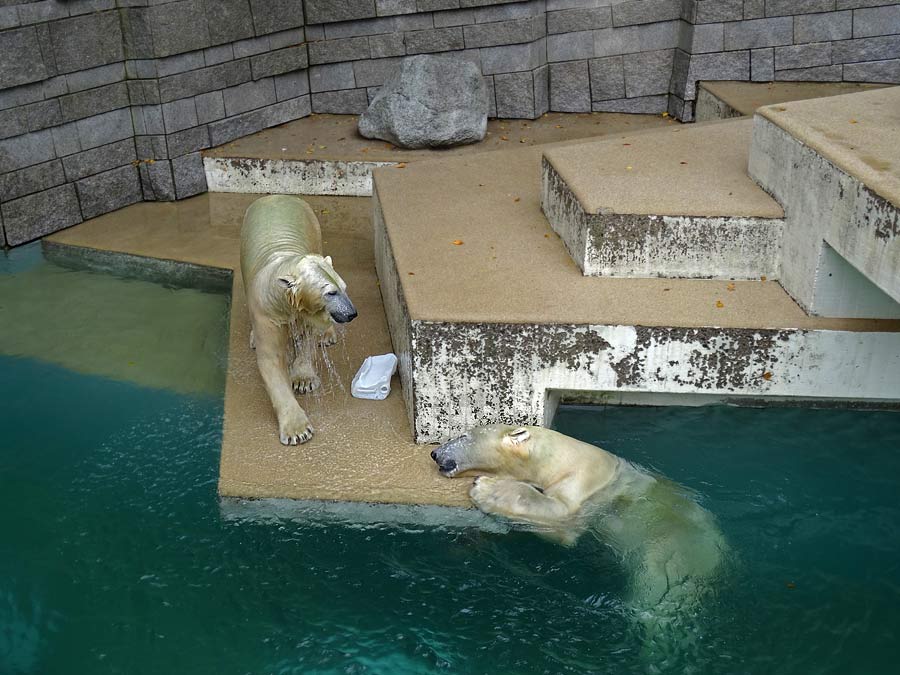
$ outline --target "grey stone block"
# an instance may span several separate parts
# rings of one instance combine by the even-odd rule
[[[234,59],[234,50],[232,44],[225,44],[208,48],[203,50],[203,54],[205,66],[211,66],[230,61]]]
[[[751,80],[755,82],[769,82],[774,81],[774,48],[763,48],[751,51]]]
[[[396,33],[372,36],[369,40],[370,53],[372,58],[381,58],[395,56],[401,56],[405,54],[405,44],[403,34]]]
[[[680,42],[679,46],[683,51],[694,54],[701,53],[719,52],[724,50],[724,24],[720,23],[693,25],[685,25],[680,34]]]
[[[52,99],[5,110],[0,112],[0,139],[24,134],[30,131],[36,131],[57,125],[62,122],[59,103],[57,99]]]
[[[743,0],[699,0],[695,4],[693,23],[700,24],[742,20],[743,16]]]
[[[24,168],[16,171],[0,174],[0,195],[2,195],[2,201],[9,201],[25,195],[50,189],[66,182],[66,178],[61,163],[58,159],[47,162]]]
[[[0,30],[4,30],[20,26],[21,24],[19,20],[18,11],[16,7],[12,6],[10,7],[0,7]]]
[[[0,111],[0,139],[8,138],[20,135],[26,133],[28,130],[24,112],[24,106],[3,111]],[[33,105],[41,105],[39,103]]]
[[[117,110],[105,113],[75,122],[78,130],[78,137],[82,151],[133,136],[133,127],[131,114],[127,108]]]
[[[259,35],[277,32],[302,26],[304,22],[304,17],[302,3],[297,0],[250,0],[256,34]]]
[[[667,111],[668,107],[668,95],[653,96],[603,101],[594,101],[592,107],[594,112],[609,112],[628,113],[651,114],[660,114]]]
[[[126,77],[132,79],[141,79],[154,78],[158,77],[158,73],[156,65],[157,63],[156,59],[136,59],[134,60],[127,60],[124,62],[126,73]]]
[[[304,29],[307,43],[308,42],[320,41],[325,39],[324,25],[306,25]]]
[[[668,93],[672,70],[674,54],[674,50],[662,50],[625,55],[624,59],[624,69],[626,94],[627,98],[642,97]]]
[[[56,76],[59,72],[56,62],[56,58],[50,36],[49,24],[44,23],[35,25],[35,28],[43,60],[48,76]]]
[[[198,51],[182,53],[162,58],[156,60],[157,72],[159,78],[202,68],[206,65],[203,49]]]
[[[267,52],[270,48],[270,38],[267,34],[259,37],[250,38],[232,43],[235,58],[243,58]]]
[[[743,19],[750,19],[765,18],[765,0],[744,0]]]
[[[900,35],[895,36],[886,36],[848,40],[833,43],[833,63],[846,63],[884,60],[896,58],[900,58]]]
[[[64,96],[59,99],[63,122],[68,122],[129,106],[130,102],[125,81]]]
[[[53,144],[57,156],[61,157],[81,151],[81,145],[78,130],[78,122],[68,123],[51,128]]]
[[[308,67],[308,61],[306,45],[277,50],[251,58],[251,69],[253,78],[256,79],[278,75]]]
[[[346,90],[312,93],[312,111],[316,113],[355,114],[362,114],[368,106],[368,100],[365,89],[350,89]]]
[[[32,1],[27,4],[21,4],[18,8],[19,19],[22,25],[41,23],[68,17],[69,11],[67,4],[58,1],[48,0],[43,0],[36,2]]]
[[[149,162],[142,162],[139,166],[140,177],[143,196],[144,201],[171,201],[176,199],[174,180],[170,162],[166,160]]]
[[[95,217],[141,201],[143,196],[140,183],[139,172],[135,166],[128,165],[82,179],[75,183],[83,217],[87,219]]]
[[[146,79],[144,80],[127,80],[126,83],[129,99],[132,105],[155,105],[161,102],[158,79]]]
[[[417,12],[416,0],[375,0],[376,4],[376,12],[378,16],[386,16],[402,14],[409,14]]]
[[[166,103],[162,105],[162,109],[166,133],[169,134],[198,125],[198,121],[195,104],[193,98],[186,98],[175,101]]]
[[[125,68],[123,62],[119,62],[104,66],[71,73],[65,76],[67,84],[67,88],[69,92],[76,92],[124,81],[126,76]]]
[[[274,83],[271,77],[259,80],[248,82],[234,87],[225,89],[223,93],[226,115],[231,116],[276,103]]]
[[[251,80],[250,59],[240,59],[202,69],[159,79],[160,101],[166,102],[197,95],[234,86]]]
[[[535,118],[535,106],[533,80],[531,72],[515,72],[517,73],[499,74],[494,76],[497,116],[502,119],[516,118],[531,119]]]
[[[514,72],[527,70],[531,71],[545,64],[547,42],[543,39],[532,43],[484,48],[480,49],[482,75],[489,75],[499,73]]]
[[[3,110],[22,105],[39,101],[44,99],[43,90],[44,88],[43,83],[35,83],[15,87],[11,89],[0,89],[0,110]]]
[[[211,44],[216,45],[248,38],[254,36],[254,22],[248,0],[204,0],[205,11]]]
[[[679,58],[682,52],[676,53],[675,65],[673,67],[672,87],[671,92],[676,94],[685,101],[693,100],[696,96],[696,81],[701,80],[750,80],[750,51],[742,51],[695,55]]]
[[[355,62],[352,65],[356,87],[377,87],[384,83],[399,67],[401,62],[401,58],[390,58]]]
[[[808,68],[832,64],[832,46],[830,42],[822,42],[774,48],[775,70],[784,70]]]
[[[210,138],[213,147],[256,132],[268,127],[308,115],[310,111],[309,96],[303,96],[298,98],[285,101],[266,108],[259,109],[214,122],[209,124]]]
[[[56,157],[52,130],[47,129],[13,137],[0,141],[0,174],[48,161]]]
[[[16,246],[82,222],[82,217],[74,185],[66,184],[44,191],[6,202],[0,205],[7,242],[10,246]]]
[[[209,133],[208,126],[203,125],[168,135],[167,140],[168,151],[170,158],[174,158],[210,147],[211,143]]]
[[[624,2],[613,4],[612,8],[613,26],[623,26],[649,23],[679,19],[681,14],[681,0],[629,0]]]
[[[275,50],[302,45],[306,41],[304,29],[301,27],[270,34],[269,39],[270,49]]]
[[[367,36],[334,40],[328,40],[321,42],[313,42],[308,45],[309,53],[309,63],[314,64],[322,64],[355,60],[369,58],[370,54]]]
[[[434,27],[439,28],[443,27],[462,26],[475,23],[474,11],[471,9],[455,9],[450,11],[442,11],[436,12],[433,16]],[[432,11],[421,9],[420,5],[419,11]]]
[[[45,79],[41,84],[44,99],[46,99],[57,97],[65,94],[69,92],[66,74]]]
[[[848,64],[843,67],[843,79],[847,81],[900,84],[900,59]]]
[[[794,43],[816,42],[847,39],[851,37],[852,31],[852,12],[848,11],[802,15],[794,17]]]
[[[0,60],[0,88],[7,88],[41,80],[48,76],[42,57],[36,30],[32,27],[0,32],[0,52],[3,56]]]
[[[353,64],[345,61],[345,63],[329,64],[318,66],[312,66],[308,71],[310,90],[314,92],[331,91],[345,89],[354,89],[356,85]]]
[[[768,17],[777,16],[796,15],[821,12],[831,11],[835,9],[835,0],[766,0],[766,13]]]
[[[221,91],[215,91],[197,96],[194,100],[195,104],[198,122],[204,124],[226,117],[223,95]]]
[[[836,9],[840,10],[851,9],[880,6],[894,2],[896,0],[836,0]]]
[[[63,165],[67,182],[73,182],[94,174],[135,162],[137,158],[134,141],[130,138],[114,143],[71,155],[63,159]]]
[[[595,49],[594,47],[595,35],[593,31],[579,31],[570,33],[549,35],[547,39],[547,61],[552,62],[558,62],[574,60],[582,60],[594,56]]]
[[[143,60],[152,59],[155,55],[153,43],[153,34],[149,9],[145,7],[137,8],[123,8],[119,10],[123,40],[124,52],[127,59]]]
[[[594,55],[600,57],[654,50],[668,49],[677,47],[679,40],[680,20],[650,24],[599,30],[594,32]]]
[[[610,6],[601,6],[553,12],[547,12],[547,33],[555,34],[607,28],[612,26],[612,14]]]
[[[842,67],[839,65],[823,66],[790,70],[776,70],[775,77],[777,81],[816,81],[833,82],[842,80]]]
[[[887,35],[900,33],[900,3],[887,6],[864,9],[858,9],[853,12],[853,38]]]
[[[793,17],[780,17],[736,22],[726,24],[724,36],[725,50],[740,50],[773,46],[788,45],[793,43]]]
[[[589,112],[591,108],[591,92],[588,62],[583,60],[549,64],[550,101],[551,109],[555,111],[566,112]]]
[[[497,118],[496,107],[496,102],[494,82],[494,76],[483,76],[486,87],[488,99],[488,118]]]
[[[166,137],[163,135],[152,135],[148,136],[135,136],[135,146],[138,159],[145,162],[151,160],[167,159],[169,155],[166,142]]]
[[[476,23],[487,23],[543,14],[545,9],[545,2],[538,0],[526,2],[519,0],[461,0],[460,8],[468,8],[475,7],[474,12]]]
[[[166,4],[150,6],[149,11],[149,19],[152,25],[154,53],[158,58],[205,48],[211,46],[209,31],[201,0],[180,0]]]
[[[532,71],[533,79],[535,106],[534,117],[537,118],[550,110],[549,83],[549,66],[545,65]]]
[[[57,66],[60,73],[68,73],[124,60],[123,37],[117,11],[105,12],[74,17],[49,23],[50,34]]]
[[[309,24],[325,23],[375,17],[376,13],[374,0],[305,0],[306,19]]]
[[[69,13],[73,16],[116,8],[116,0],[68,0],[67,4],[69,9]],[[65,2],[65,0],[56,0],[59,1]]]
[[[430,53],[463,49],[465,46],[462,28],[458,27],[436,29],[407,32],[404,36],[408,54],[412,55],[424,53]]]
[[[276,97],[279,102],[299,97],[308,94],[310,90],[309,85],[308,71],[298,71],[273,77],[276,91]]]
[[[463,26],[465,48],[476,48],[529,42],[543,37],[545,33],[545,26],[543,17],[534,17],[509,21]]]
[[[593,101],[599,101],[625,98],[624,56],[614,56],[597,59],[589,61],[590,75],[590,96]]]
[[[460,0],[417,0],[417,9],[421,12],[427,12],[456,9],[460,7]]]
[[[670,116],[683,122],[693,122],[695,117],[694,106],[694,102],[688,101],[684,101],[674,94],[670,94],[668,98],[668,111]]]

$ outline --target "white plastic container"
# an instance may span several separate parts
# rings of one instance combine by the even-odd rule
[[[367,357],[352,381],[351,388],[351,395],[357,398],[376,400],[384,400],[390,393],[390,385],[391,379],[397,368],[398,358],[392,353]]]

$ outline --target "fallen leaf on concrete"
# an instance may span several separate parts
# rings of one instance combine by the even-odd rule
[[[544,234],[545,239],[546,238],[550,238],[550,235],[548,234]]]
[[[668,112],[664,112],[660,115],[664,118],[668,118],[669,117],[669,113]]]
[[[523,144],[527,142],[527,139],[523,138],[518,141]]]
[[[760,278],[761,281],[763,282],[767,281],[767,277],[764,275],[763,274]]]
[[[686,165],[689,164],[685,161],[681,161],[680,164],[682,165]]]
[[[556,127],[554,128],[561,129],[566,128],[562,125],[558,124],[554,126]]]
[[[716,303],[716,307],[718,308],[722,308],[725,306],[723,302],[721,300],[717,300]]]
[[[412,276],[415,274],[412,272],[408,272],[408,275]]]
[[[767,381],[771,380],[773,375],[771,372],[767,371],[762,374],[762,378]]]
[[[400,169],[405,169],[407,165],[407,163],[405,162],[401,162],[397,164],[396,163],[395,168]]]
[[[508,137],[504,135],[500,137],[500,140],[505,141],[509,140],[508,139]]]
[[[848,123],[852,124],[856,124],[859,122],[855,119],[852,119],[848,121],[850,122]]]
[[[632,166],[626,166],[626,170],[630,171],[634,169],[633,168]]]
[[[783,106],[776,106],[775,109],[777,111],[782,112],[787,110],[787,108]]]
[[[452,242],[453,244],[458,246],[463,245],[464,242],[462,240],[458,240],[458,239]]]
[[[513,201],[516,202],[520,202],[520,197],[515,197]]]
[[[729,283],[726,288],[729,291],[734,291],[735,289],[735,285],[732,281],[732,283]]]
[[[631,144],[629,143],[623,143],[623,146],[631,146]]]
[[[664,292],[672,290],[669,288],[664,288],[663,290]]]

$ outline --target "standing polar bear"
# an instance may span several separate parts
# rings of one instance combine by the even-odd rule
[[[682,487],[659,476],[654,476],[618,456],[546,428],[493,425],[474,429],[431,452],[444,477],[479,473],[470,492],[473,502],[484,512],[528,523],[550,538],[572,545],[584,531],[593,530],[612,546],[631,571],[630,606],[645,614],[642,619],[671,616],[690,605],[708,590],[728,547],[712,515],[695,502]]]
[[[346,284],[333,268],[331,258],[322,256],[322,241],[318,220],[309,205],[297,197],[285,195],[273,195],[258,199],[247,209],[241,231],[241,271],[251,322],[251,345],[256,349],[257,363],[277,418],[281,443],[288,445],[303,444],[314,434],[309,418],[294,396],[294,392],[302,393],[314,390],[320,384],[312,360],[312,348],[297,348],[297,338],[322,340],[326,345],[336,342],[334,324],[352,321],[358,313],[346,293]]]

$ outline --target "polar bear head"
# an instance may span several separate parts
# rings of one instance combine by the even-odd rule
[[[346,284],[333,268],[331,257],[309,254],[288,262],[287,266],[281,270],[277,278],[278,285],[287,292],[292,306],[301,313],[313,316],[329,317],[335,323],[347,323],[357,317],[357,311],[346,292]]]
[[[522,480],[528,480],[535,464],[532,460],[533,453],[538,449],[534,437],[535,433],[547,431],[533,427],[501,425],[490,425],[471,429],[465,434],[435,449],[431,454],[443,476],[452,477],[466,473],[487,473],[500,476],[513,477]]]

